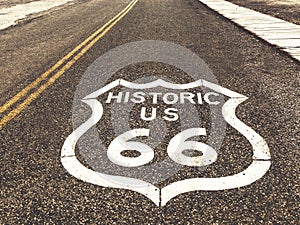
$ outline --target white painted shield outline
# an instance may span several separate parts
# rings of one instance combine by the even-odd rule
[[[149,83],[141,84],[133,83],[122,79],[118,79],[82,99],[83,102],[90,106],[92,113],[91,117],[68,136],[64,143],[61,153],[61,161],[65,169],[72,175],[78,179],[97,185],[105,187],[118,188],[132,190],[142,194],[152,200],[158,206],[164,206],[169,200],[182,193],[200,190],[213,191],[236,188],[248,185],[261,178],[269,170],[271,163],[271,158],[268,146],[264,139],[251,128],[245,124],[236,117],[235,111],[238,105],[248,99],[247,97],[238,93],[201,79],[192,83],[182,84],[173,84],[160,79]],[[179,181],[172,183],[161,189],[158,188],[150,183],[138,179],[99,173],[87,168],[79,162],[75,154],[75,146],[80,137],[93,126],[100,121],[103,114],[103,105],[95,98],[117,86],[128,87],[134,89],[146,89],[158,87],[181,90],[198,87],[207,87],[228,97],[229,98],[222,107],[222,114],[226,122],[239,132],[251,143],[253,150],[252,163],[243,171],[237,174],[223,177],[211,178],[192,178]]]

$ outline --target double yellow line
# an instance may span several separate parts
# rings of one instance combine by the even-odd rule
[[[100,39],[116,24],[131,10],[138,1],[139,0],[132,0],[125,9],[124,9],[118,14],[90,36],[76,47],[70,52],[61,59],[53,66],[31,83],[0,107],[0,114],[5,113],[8,109],[12,108],[0,121],[0,130],[10,121],[23,111],[33,101],[38,98],[41,93],[50,86],[61,76],[74,64]],[[26,98],[14,107],[11,107],[19,101],[26,95],[28,95]],[[41,81],[46,81],[45,83],[41,85]],[[37,89],[30,94],[29,94],[33,89]],[[58,68],[59,70],[55,72]]]

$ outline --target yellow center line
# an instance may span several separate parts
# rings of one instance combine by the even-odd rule
[[[58,68],[69,59],[78,51],[85,45],[94,38],[117,19],[125,13],[126,14],[128,9],[130,8],[130,9],[135,5],[137,1],[133,0],[128,4],[126,8],[125,8],[118,14],[113,18],[110,20],[99,29],[77,46],[70,52],[61,59],[53,66],[44,73],[34,81],[23,89],[4,104],[0,107],[0,113],[3,113],[21,98],[27,94],[30,91],[35,88],[39,85],[41,81],[45,80],[50,74]]]
[[[79,45],[67,55],[51,68],[34,81],[1,107],[1,109],[5,107],[11,107],[6,105],[11,105],[17,101],[29,91],[35,87],[51,73],[55,70],[53,67],[58,67],[63,64],[63,62],[67,60],[67,56],[71,57],[73,55],[85,44],[91,40],[92,41],[88,44],[76,55],[57,72],[45,83],[38,88],[37,90],[32,93],[21,103],[17,107],[11,111],[0,120],[0,131],[4,125],[10,121],[23,111],[27,106],[31,104],[31,102],[38,98],[41,93],[50,86],[62,75],[74,64],[100,39],[116,24],[131,10],[138,1],[139,0],[133,0],[126,8],[115,17],[107,23],[83,42]],[[49,71],[52,69],[52,71],[50,72]]]

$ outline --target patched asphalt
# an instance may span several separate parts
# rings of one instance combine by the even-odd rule
[[[140,0],[130,12],[53,85],[19,115],[1,130],[1,202],[0,221],[4,224],[203,224],[297,224],[299,220],[299,80],[300,64],[283,53],[233,24],[195,0]],[[143,40],[157,40],[173,42],[187,48],[195,53],[207,63],[220,85],[249,98],[236,109],[238,118],[262,136],[270,148],[272,166],[265,176],[250,185],[230,190],[214,191],[197,191],[185,193],[175,197],[162,207],[157,207],[152,201],[140,194],[127,190],[100,187],[79,180],[70,175],[61,164],[60,155],[63,143],[72,130],[72,110],[74,94],[82,76],[88,67],[99,57],[111,49],[126,43]],[[26,48],[26,37],[38,41],[40,36],[31,36],[25,31],[35,24],[35,31],[59,30],[57,43],[67,49],[71,49],[76,46],[77,40],[82,40],[94,30],[126,5],[126,2],[118,4],[104,3],[109,9],[103,19],[103,11],[93,10],[94,14],[83,14],[81,10],[86,4],[101,8],[104,2],[87,1],[81,3],[80,7],[74,6],[63,11],[74,16],[69,20],[79,21],[70,30],[70,35],[75,30],[82,33],[70,41],[61,42],[65,33],[66,23],[52,23],[57,17],[44,17],[22,26],[9,29],[0,34],[0,39],[8,35],[7,42],[11,43],[11,51],[18,51],[18,35],[24,36],[23,44]],[[184,167],[176,174],[160,184],[166,185],[177,180],[198,176],[217,177],[242,171],[251,162],[251,147],[248,141],[236,130],[227,126],[225,135],[220,152],[222,157],[203,172]],[[40,45],[37,52],[45,52],[46,56],[33,54],[30,61],[36,66],[31,66],[17,61],[22,55],[17,56],[16,63],[22,63],[30,75],[21,75],[8,88],[3,85],[2,103],[44,71],[65,53],[61,48],[55,49],[50,46],[45,49]],[[133,81],[143,76],[152,76],[170,79],[177,83],[191,82],[189,77],[181,71],[170,66],[153,63],[132,65],[116,74],[108,82],[121,78]],[[113,132],[109,132],[111,123],[106,121],[105,126],[101,123],[97,125],[99,131],[107,129],[106,134],[101,136],[104,142],[114,138]],[[141,121],[133,110],[130,122],[131,127],[140,127]],[[172,124],[167,124],[169,138],[180,131]],[[167,143],[163,143],[156,160],[167,158],[166,154],[161,153]],[[15,68],[12,56],[7,62],[11,68]],[[119,10],[114,9],[117,4]]]

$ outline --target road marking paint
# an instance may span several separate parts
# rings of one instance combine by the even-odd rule
[[[225,17],[231,20],[269,43],[279,47],[284,51],[290,54],[294,58],[300,61],[300,26],[262,13],[246,8],[242,7],[226,1],[222,0],[198,0],[210,8],[216,11]]]
[[[2,106],[0,108],[0,113],[2,113],[7,110],[10,106],[17,102],[20,98],[24,96],[31,90],[35,88],[54,71],[70,58],[85,45],[102,32],[109,25],[124,13],[135,1],[132,1],[129,5],[118,14],[112,19],[108,21],[108,22],[95,32],[76,47],[70,52],[66,55],[53,66],[44,73],[34,81],[18,93],[8,101]]]
[[[271,158],[270,151],[267,144],[264,139],[251,128],[238,119],[236,115],[236,108],[242,103],[248,99],[247,97],[235,92],[204,80],[198,80],[194,82],[186,84],[177,84],[168,82],[160,79],[147,83],[134,83],[122,79],[118,79],[86,96],[81,100],[85,103],[92,109],[92,114],[89,119],[72,132],[66,139],[61,151],[61,161],[65,169],[72,175],[78,179],[97,185],[104,187],[117,188],[132,190],[144,195],[150,199],[158,206],[164,206],[171,199],[182,193],[201,190],[210,191],[215,191],[238,188],[249,185],[261,178],[266,174],[271,165]],[[76,144],[80,138],[100,121],[104,113],[104,109],[102,103],[98,100],[99,96],[118,86],[122,86],[132,89],[148,90],[157,87],[175,90],[189,90],[194,87],[203,87],[216,90],[229,98],[222,107],[222,115],[225,121],[245,137],[250,143],[252,147],[252,163],[244,170],[236,174],[219,177],[207,178],[203,177],[189,178],[171,183],[162,188],[159,188],[152,184],[144,181],[140,179],[97,172],[84,166],[78,159],[75,152]],[[169,143],[167,148],[167,152],[170,158],[177,163],[188,166],[201,166],[210,164],[215,162],[217,158],[217,152],[210,146],[201,142],[188,140],[191,137],[207,134],[205,128],[190,128],[174,136]],[[136,167],[146,164],[152,160],[154,156],[154,151],[144,143],[129,140],[138,136],[151,136],[149,129],[141,128],[128,131],[115,138],[110,144],[108,148],[107,154],[112,163],[125,167]],[[203,150],[203,155],[199,157],[188,157],[182,154],[184,149]],[[123,149],[130,150],[135,150],[141,153],[141,156],[136,158],[127,158],[120,154]]]
[[[40,1],[36,1],[24,4],[21,4],[13,6],[9,8],[5,8],[0,10],[0,30],[2,30],[17,24],[17,21],[25,18],[29,15],[36,14],[45,11],[49,10],[52,8],[63,5],[74,0],[60,0],[52,1],[46,0],[42,0]]]
[[[0,120],[0,131],[4,125],[14,118],[19,114],[34,100],[47,88],[51,85],[62,75],[79,59],[100,39],[116,24],[131,10],[138,1],[139,0],[134,0],[129,3],[125,9],[124,9],[117,15],[89,37],[60,60],[53,66],[34,81],[17,94],[3,105],[0,109],[0,113],[5,111],[24,96],[30,91],[35,88],[53,72],[74,55],[78,50],[83,49],[76,55],[57,72],[44,84],[39,87],[36,91],[31,94],[21,103],[17,106]]]

